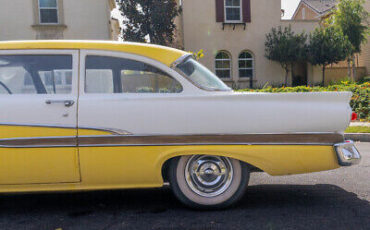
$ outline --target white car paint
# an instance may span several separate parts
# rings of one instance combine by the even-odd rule
[[[103,127],[123,130],[136,135],[154,135],[158,134],[169,135],[192,134],[242,134],[265,133],[324,133],[333,132],[342,133],[349,124],[351,111],[349,104],[351,92],[285,93],[242,93],[205,91],[196,87],[178,73],[164,65],[150,59],[135,55],[112,52],[88,50],[81,50],[80,90],[78,120],[79,127]],[[144,62],[157,67],[166,72],[179,81],[183,86],[183,92],[170,94],[134,93],[110,94],[84,94],[84,59],[87,54],[94,55],[103,55],[127,58]]]
[[[0,124],[29,125],[54,126],[72,127],[76,129],[77,123],[78,78],[78,59],[79,55],[77,50],[21,50],[0,51],[0,55],[50,55],[71,55],[73,58],[72,69],[72,90],[70,94],[14,94],[10,95],[6,94],[1,94],[0,99]],[[62,102],[66,100],[75,102],[72,106],[66,108]],[[47,104],[46,101],[58,102],[56,103]]]

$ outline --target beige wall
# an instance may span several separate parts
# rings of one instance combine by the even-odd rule
[[[63,20],[60,25],[54,26],[37,25],[37,10],[35,7],[37,0],[0,0],[0,40],[21,40],[26,39],[49,38],[78,39],[96,39],[107,40],[111,39],[109,20],[110,20],[109,0],[59,0],[58,2],[63,4],[62,16]],[[57,32],[58,36],[54,36]]]
[[[36,39],[36,31],[32,27],[34,19],[33,13],[33,4],[32,0],[0,0],[0,40],[8,40],[31,39]]]
[[[252,18],[252,22],[247,24],[246,29],[241,25],[236,25],[235,30],[230,26],[225,26],[224,31],[222,28],[222,23],[216,23],[215,4],[215,0],[202,0],[200,5],[199,0],[187,0],[183,2],[184,45],[186,51],[197,51],[203,48],[205,56],[200,61],[207,66],[210,70],[215,71],[215,56],[218,51],[225,50],[231,54],[232,58],[232,79],[225,80],[229,85],[233,82],[237,82],[239,87],[243,88],[249,86],[249,81],[244,81],[238,78],[238,57],[241,51],[247,50],[254,54],[255,62],[255,72],[254,77],[256,86],[262,86],[266,83],[275,84],[281,84],[284,80],[284,72],[279,63],[270,61],[264,56],[265,50],[265,36],[272,28],[281,25],[287,27],[290,23],[295,31],[304,31],[309,32],[317,25],[317,21],[306,21],[302,22],[290,21],[281,21],[281,5],[280,1],[262,0],[251,0]],[[312,72],[316,71],[317,67],[310,67]],[[320,80],[309,77],[310,81]]]
[[[313,11],[313,10],[305,5],[306,4],[301,3],[293,19],[294,20],[313,20],[317,19],[318,15],[317,13]],[[305,11],[304,15],[303,12],[303,11]]]
[[[347,77],[347,67],[335,67],[331,68],[328,68],[326,71],[326,78],[325,82],[328,83],[333,82],[337,82],[341,80],[345,80]],[[360,67],[358,68],[357,69],[357,78],[354,80],[358,80],[360,79],[366,75],[366,68],[364,67]]]

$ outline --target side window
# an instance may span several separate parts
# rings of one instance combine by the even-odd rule
[[[86,93],[178,93],[182,91],[182,86],[178,81],[162,71],[150,65],[137,61],[121,58],[102,56],[86,56],[86,63],[85,90]]]
[[[0,94],[69,94],[72,90],[72,55],[0,55]]]

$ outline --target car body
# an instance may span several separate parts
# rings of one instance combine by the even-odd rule
[[[168,179],[180,200],[193,207],[223,207],[235,202],[244,191],[251,171],[263,171],[273,175],[282,175],[313,172],[332,169],[357,163],[361,157],[352,142],[346,142],[342,134],[350,122],[351,110],[349,103],[351,92],[295,93],[270,94],[260,93],[237,93],[232,91],[208,70],[193,59],[189,53],[171,48],[147,44],[88,41],[16,41],[0,43],[0,193],[143,188],[162,187]],[[239,181],[233,192],[220,200],[216,199],[225,195],[235,181]],[[177,184],[181,172],[186,185]],[[183,191],[189,187],[188,195]]]

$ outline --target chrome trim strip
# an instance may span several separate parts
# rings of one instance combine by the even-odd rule
[[[78,129],[91,130],[100,131],[104,131],[109,132],[115,135],[134,135],[131,132],[124,130],[113,128],[96,127],[81,126],[79,127],[78,128]]]
[[[77,138],[76,136],[39,137],[23,138],[12,138],[0,139],[0,147],[5,148],[31,148],[54,147],[106,147],[111,146],[115,147],[120,146],[176,146],[187,145],[191,146],[198,145],[318,145],[333,146],[333,145],[344,141],[343,135],[330,133],[328,134],[256,134],[234,135],[144,135],[113,135],[91,136],[81,136]]]
[[[128,147],[149,146],[203,146],[212,145],[216,146],[235,145],[246,145],[250,146],[255,145],[306,145],[327,146],[331,146],[334,144],[330,143],[288,143],[290,144],[284,143],[195,143],[191,144],[187,143],[174,143],[168,144],[170,143],[165,143],[163,144],[98,144],[80,145],[77,147],[123,147],[127,146]]]

